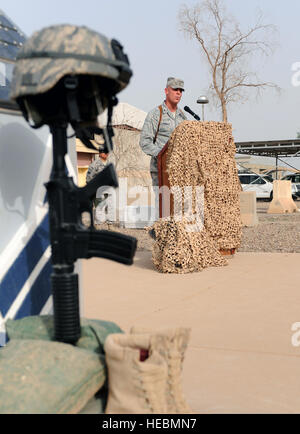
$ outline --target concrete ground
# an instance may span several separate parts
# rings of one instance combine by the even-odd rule
[[[168,275],[160,274],[154,270],[150,252],[139,251],[132,268],[102,259],[83,260],[83,276],[84,304],[83,315],[87,318],[107,320],[115,322],[127,333],[133,325],[160,328],[184,326],[193,329],[184,364],[183,385],[187,400],[195,413],[300,413],[300,346],[293,346],[300,341],[300,253],[239,253],[229,260],[229,266],[206,269],[199,273],[183,275]]]

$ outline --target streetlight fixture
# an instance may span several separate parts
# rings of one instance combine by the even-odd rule
[[[206,120],[204,118],[204,105],[209,103],[209,101],[207,97],[202,95],[198,98],[197,103],[202,105],[202,121]]]

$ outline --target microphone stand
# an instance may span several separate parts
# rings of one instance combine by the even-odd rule
[[[184,110],[195,118],[195,120],[200,121],[201,121],[200,117],[195,113],[187,106],[186,107],[185,105]]]

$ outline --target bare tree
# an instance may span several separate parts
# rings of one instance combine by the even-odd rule
[[[270,87],[280,88],[273,83],[260,81],[255,73],[250,70],[250,63],[253,56],[267,56],[271,54],[275,46],[273,37],[276,30],[275,26],[262,23],[262,15],[260,14],[255,24],[243,32],[238,22],[228,14],[221,0],[206,0],[190,8],[185,5],[181,7],[178,17],[181,31],[191,39],[195,39],[200,45],[201,50],[208,64],[211,78],[210,90],[216,103],[221,109],[224,123],[228,121],[228,104],[232,102],[243,102],[247,96],[247,89],[255,89],[258,95],[263,88]]]

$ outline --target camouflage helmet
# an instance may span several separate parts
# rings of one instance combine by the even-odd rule
[[[99,113],[100,108],[105,109],[108,105],[109,98],[125,88],[129,82],[132,75],[127,56],[123,53],[123,47],[115,40],[111,40],[100,34],[84,26],[64,25],[58,25],[45,28],[35,33],[26,42],[17,57],[16,65],[14,69],[11,91],[11,98],[19,104],[25,117],[30,113],[36,126],[40,126],[50,122],[49,106],[53,106],[53,113],[57,112],[57,97],[62,95],[63,79],[67,77],[78,77],[80,91],[77,97],[78,104],[85,107],[85,113],[82,120],[87,121],[94,119]],[[97,111],[94,106],[93,111],[86,109],[89,105],[88,100],[93,98],[95,82],[101,97],[102,106],[97,105]],[[52,90],[60,87],[56,93]]]

